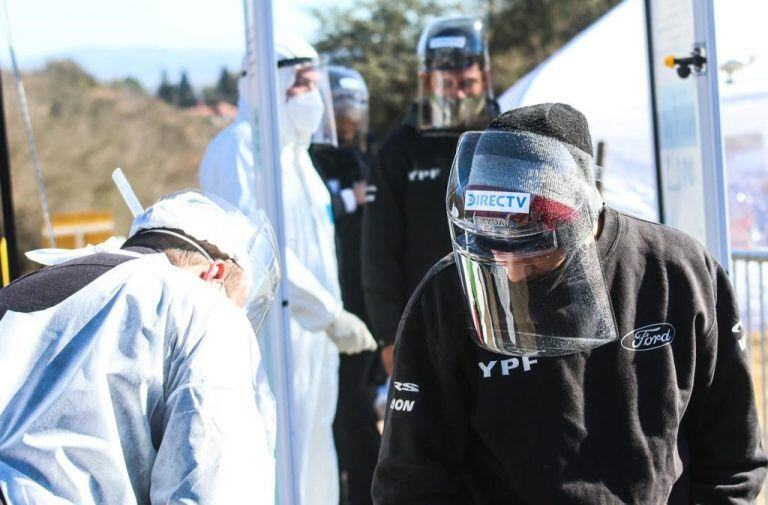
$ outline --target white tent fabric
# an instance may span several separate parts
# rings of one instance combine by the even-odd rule
[[[502,110],[538,103],[558,101],[571,104],[587,116],[595,142],[604,141],[605,147],[603,184],[606,202],[613,207],[646,219],[657,219],[656,186],[653,159],[649,91],[648,65],[642,0],[625,0],[585,30],[501,95],[499,99]],[[734,0],[738,5],[721,0],[716,2],[718,24],[717,29],[720,63],[733,59],[746,61],[753,57],[753,62],[734,74],[733,83],[726,83],[727,75],[721,71],[721,112],[731,193],[745,192],[741,200],[760,199],[758,194],[751,194],[745,180],[768,179],[768,43],[757,44],[753,37],[765,37],[764,30],[756,29],[744,34],[744,12],[756,13],[765,9],[764,0]],[[750,177],[741,176],[746,170]],[[736,20],[737,9],[741,14]]]

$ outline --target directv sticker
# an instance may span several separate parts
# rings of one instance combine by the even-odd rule
[[[358,80],[354,78],[348,77],[342,77],[339,81],[340,87],[345,89],[356,90],[364,91],[365,89],[363,84]]]
[[[466,38],[462,36],[444,36],[432,38],[429,42],[429,49],[452,48],[464,48],[466,44]]]
[[[467,190],[466,195],[465,210],[472,211],[486,211],[504,213],[509,213],[528,214],[529,212],[531,198],[529,193],[520,193],[499,191],[479,190]]]

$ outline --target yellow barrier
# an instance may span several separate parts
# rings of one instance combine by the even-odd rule
[[[7,286],[10,282],[9,257],[8,258],[7,243],[5,237],[0,237],[0,275],[2,282],[2,287]]]
[[[114,223],[111,213],[106,211],[86,211],[86,212],[51,214],[51,221],[57,248],[71,249],[83,247],[88,244],[94,245],[104,241],[114,235]],[[49,232],[45,228],[41,230],[44,247],[49,247]]]

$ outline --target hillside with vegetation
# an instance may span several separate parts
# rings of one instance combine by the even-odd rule
[[[196,186],[198,165],[208,143],[224,125],[224,121],[214,116],[202,114],[199,109],[183,109],[169,105],[147,93],[130,81],[100,84],[72,62],[56,62],[48,65],[44,70],[24,75],[32,122],[39,152],[50,209],[53,213],[105,210],[111,211],[115,219],[117,234],[126,234],[130,221],[130,215],[111,179],[111,172],[118,166],[122,167],[141,201],[147,205],[166,192]],[[20,249],[24,251],[44,245],[41,238],[42,218],[34,173],[12,76],[4,72],[3,83],[11,160],[13,189]]]

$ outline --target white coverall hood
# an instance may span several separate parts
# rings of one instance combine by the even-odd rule
[[[312,92],[292,98],[287,98],[287,91],[294,84],[296,77],[297,65],[319,60],[319,56],[316,50],[304,40],[298,37],[282,36],[275,42],[278,64],[278,118],[280,129],[281,145],[285,147],[292,145],[299,149],[308,149],[312,135],[319,125],[323,114],[323,104],[318,92]],[[279,66],[292,61],[296,61],[296,65]]]
[[[191,189],[166,196],[134,218],[128,237],[136,235],[139,231],[156,228],[177,228],[198,241],[207,241],[228,255],[246,271],[251,269],[249,260],[248,239],[254,232],[258,232],[258,225],[249,221],[236,209],[226,202],[214,202],[221,199],[214,196],[207,196]],[[265,217],[258,220],[261,226],[267,223]]]
[[[305,150],[310,144],[312,135],[318,127],[324,112],[322,99],[316,91],[290,99],[286,95],[288,90],[294,84],[296,77],[296,65],[289,65],[278,68],[277,74],[278,118],[281,146],[285,147],[289,145]],[[318,60],[319,56],[315,49],[300,37],[282,36],[274,42],[278,62],[295,61],[299,64]],[[257,100],[254,89],[249,80],[254,74],[254,64],[246,54],[241,63],[241,76],[238,81],[238,119],[249,121]]]
[[[242,60],[240,70],[241,74],[238,80],[238,101],[237,105],[238,111],[238,115],[237,120],[241,120],[250,121],[250,118],[254,111],[254,108],[257,103],[258,97],[254,95],[254,91],[250,85],[250,76],[254,74],[255,62],[251,61],[247,53]]]

